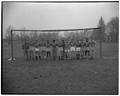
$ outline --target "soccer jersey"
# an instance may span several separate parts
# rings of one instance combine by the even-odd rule
[[[65,48],[65,42],[63,41],[61,45],[62,45],[63,49]]]
[[[86,47],[86,43],[87,42],[83,41],[83,47]]]
[[[81,45],[82,48],[84,46],[84,42],[82,40]]]
[[[76,45],[76,47],[79,47],[79,42],[77,40]]]
[[[81,41],[79,41],[78,44],[79,47],[81,47]]]
[[[93,47],[95,47],[95,42],[96,41],[92,40],[91,45]]]
[[[87,40],[85,43],[86,48],[87,47],[89,47],[89,42]]]
[[[29,48],[29,43],[24,43],[22,47],[23,49],[28,50]]]
[[[48,46],[46,47],[50,47],[50,43],[48,41],[46,45]]]
[[[56,43],[52,43],[52,47],[55,48],[56,48],[57,43],[56,45]]]

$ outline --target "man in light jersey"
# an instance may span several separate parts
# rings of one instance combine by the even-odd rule
[[[66,41],[62,40],[62,44],[63,50],[63,58],[62,59],[66,58],[65,57],[65,42]]]
[[[79,41],[77,39],[76,46],[76,58],[79,59],[80,59],[80,52]]]
[[[85,53],[87,60],[89,57],[90,51],[89,48],[89,44],[90,46],[89,42],[90,43],[88,38],[87,37],[86,42],[85,46],[86,44],[86,49]]]
[[[92,58],[95,58],[95,45],[96,43],[93,39],[92,41]]]
[[[86,42],[87,41],[83,40],[82,45],[82,56],[83,54],[82,58],[85,59],[86,57],[86,53],[85,55],[86,49]]]
[[[79,57],[81,60],[82,54],[82,49],[81,46],[82,48],[81,44],[81,40],[79,40]]]
[[[49,40],[47,40],[47,46],[46,44],[47,49],[46,47],[47,51],[46,49],[47,53],[46,51],[47,55],[47,59],[50,59],[51,55],[51,49]]]

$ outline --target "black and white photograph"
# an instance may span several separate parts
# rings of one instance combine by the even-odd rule
[[[1,94],[24,94],[57,95],[118,95],[119,80],[119,61],[118,63],[119,57],[119,1],[1,1]]]

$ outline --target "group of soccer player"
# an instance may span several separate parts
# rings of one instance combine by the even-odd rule
[[[28,53],[29,53],[28,51],[32,52],[32,56],[30,52],[30,59],[31,57],[31,56],[36,58],[36,57],[40,59],[46,59],[50,58],[54,60],[58,59],[59,60],[72,59],[70,60],[77,59],[94,59],[95,57],[95,48],[96,42],[93,40],[86,38],[87,39],[75,40],[52,40],[52,43],[50,40],[46,40],[45,42],[37,40],[33,43],[31,42],[30,41],[26,50],[27,56],[27,57],[29,56]],[[34,50],[30,50],[31,47],[31,45]],[[33,47],[34,45],[34,49]],[[33,54],[34,52],[34,56]]]
[[[65,52],[64,58],[67,59],[91,59],[95,58],[95,46],[96,42],[93,40],[91,40],[87,38],[87,39],[80,40],[66,41],[65,42],[65,49],[64,47],[65,51],[64,54]]]

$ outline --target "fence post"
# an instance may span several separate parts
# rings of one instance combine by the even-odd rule
[[[100,26],[100,57],[102,60],[102,31],[101,33],[102,29]]]
[[[12,28],[11,31],[11,59],[13,62],[13,39]]]
[[[11,28],[11,41],[10,39],[11,45],[11,55],[10,59],[7,59],[12,62],[16,60],[13,56],[13,30]]]

